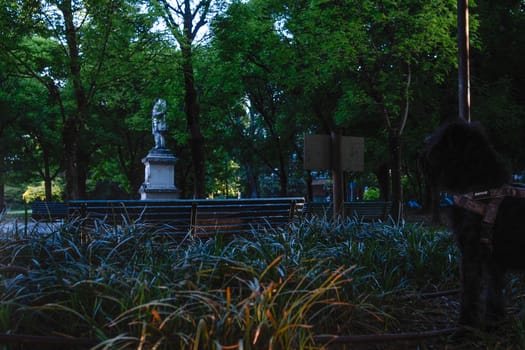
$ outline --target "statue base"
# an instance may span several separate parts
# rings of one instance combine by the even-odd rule
[[[180,190],[175,187],[174,180],[174,168],[177,158],[172,154],[171,150],[163,148],[152,148],[146,157],[142,159],[142,162],[145,166],[145,180],[138,191],[141,195],[141,200],[152,199],[178,199],[180,196]]]

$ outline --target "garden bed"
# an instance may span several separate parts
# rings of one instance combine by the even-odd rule
[[[26,230],[3,236],[0,245],[1,300],[0,317],[0,342],[26,344],[28,348],[35,348],[27,340],[52,342],[55,349],[63,339],[65,348],[109,348],[152,349],[192,348],[207,349],[231,348],[256,349],[318,348],[327,347],[330,340],[340,336],[337,348],[357,348],[350,336],[432,332],[454,327],[457,318],[458,300],[457,252],[447,231],[414,223],[398,226],[385,223],[331,222],[311,217],[289,228],[247,233],[226,241],[217,238],[203,239],[189,235],[183,240],[172,240],[166,235],[154,235],[137,225],[118,230],[104,226],[82,235],[67,225],[57,226],[55,231],[43,234]],[[491,348],[524,347],[523,324],[516,316],[523,302],[523,286],[515,277],[510,290],[509,316],[504,327],[496,333],[474,333],[463,339],[451,339],[448,333],[430,337],[383,342],[379,336],[376,341],[360,343],[359,348],[386,349],[423,347],[428,348],[469,349],[476,345]]]

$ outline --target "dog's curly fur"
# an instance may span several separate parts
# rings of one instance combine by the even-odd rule
[[[451,211],[451,221],[457,244],[461,253],[461,306],[459,324],[473,326],[480,326],[480,322],[492,323],[501,319],[504,314],[503,289],[505,272],[510,269],[525,270],[525,225],[522,220],[525,216],[525,199],[505,198],[500,205],[496,219],[492,229],[493,238],[491,248],[480,243],[483,225],[481,216],[454,205]],[[497,188],[510,183],[511,175],[490,143],[481,126],[476,123],[469,123],[460,120],[444,125],[428,138],[420,159],[423,170],[432,184],[443,190],[458,194]]]

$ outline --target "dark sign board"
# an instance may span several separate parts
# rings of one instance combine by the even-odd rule
[[[329,135],[305,135],[304,148],[304,167],[308,170],[328,170],[332,168],[331,159],[331,139]],[[341,162],[342,170],[347,171],[364,171],[364,137],[342,136],[341,139]]]

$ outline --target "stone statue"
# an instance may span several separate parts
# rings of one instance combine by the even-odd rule
[[[158,99],[155,104],[153,108],[152,115],[152,134],[154,135],[155,147],[157,149],[162,149],[166,148],[164,135],[167,130],[166,116],[167,106],[166,101],[162,99]]]

